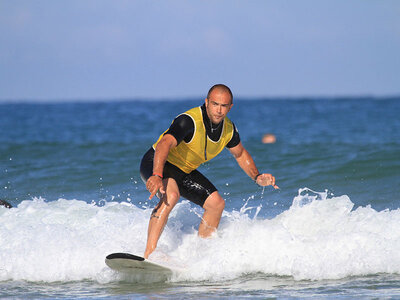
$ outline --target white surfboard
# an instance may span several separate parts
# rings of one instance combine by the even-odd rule
[[[106,256],[105,263],[112,269],[121,272],[131,274],[141,274],[145,273],[157,274],[169,276],[173,274],[173,270],[167,267],[150,261],[142,257],[127,253],[114,253]]]

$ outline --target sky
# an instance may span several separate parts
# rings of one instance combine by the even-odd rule
[[[200,0],[131,1],[125,0],[0,0],[0,101],[43,100],[55,101],[76,100],[135,99],[180,99],[190,97],[204,97],[213,84],[224,83],[231,87],[235,97],[281,97],[390,96],[400,95],[400,0],[388,0],[259,0]]]

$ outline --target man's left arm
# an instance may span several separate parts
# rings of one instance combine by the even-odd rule
[[[275,177],[270,174],[266,173],[260,174],[255,164],[253,159],[249,153],[244,147],[241,142],[233,148],[228,148],[231,153],[235,158],[239,165],[250,178],[256,182],[259,186],[265,186],[272,185],[276,189],[280,188],[275,184]]]

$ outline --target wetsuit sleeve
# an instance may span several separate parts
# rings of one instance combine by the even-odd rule
[[[185,142],[189,142],[192,138],[194,133],[194,123],[192,119],[192,118],[185,114],[183,114],[176,117],[166,133],[164,134],[170,134],[176,138],[178,144],[183,140],[185,140]]]
[[[236,127],[232,122],[234,128],[234,132],[232,137],[231,139],[226,146],[228,148],[232,148],[236,146],[240,143],[240,137]]]

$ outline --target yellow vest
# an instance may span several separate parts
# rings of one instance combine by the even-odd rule
[[[203,122],[202,107],[195,107],[185,112],[185,114],[191,117],[195,124],[194,134],[191,140],[187,143],[183,140],[175,147],[170,150],[167,160],[169,162],[176,166],[186,173],[189,173],[198,168],[203,163],[210,160],[216,156],[222,151],[232,138],[234,131],[233,123],[226,117],[223,121],[223,127],[220,139],[216,142],[212,141],[206,134],[206,130]],[[152,147],[156,149],[157,144],[168,130],[166,130]]]

